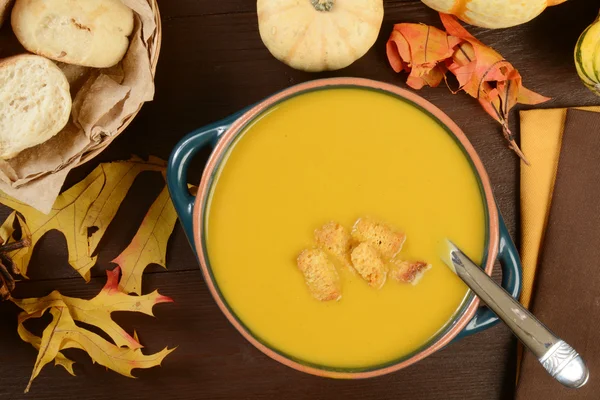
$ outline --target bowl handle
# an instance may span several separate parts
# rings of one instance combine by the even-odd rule
[[[500,212],[499,213],[499,222],[500,236],[498,258],[502,268],[502,287],[514,298],[518,300],[521,293],[522,285],[522,268],[518,252]],[[486,306],[482,306],[477,311],[475,315],[463,330],[456,336],[455,340],[480,332],[493,326],[499,322],[499,319],[494,312]]]
[[[222,120],[198,129],[185,136],[175,147],[170,156],[167,167],[167,173],[166,177],[168,189],[176,211],[183,227],[188,240],[195,252],[193,228],[193,213],[195,197],[190,194],[187,182],[187,174],[192,160],[199,150],[208,145],[214,147],[223,133],[227,131],[230,126],[247,110],[243,110]]]

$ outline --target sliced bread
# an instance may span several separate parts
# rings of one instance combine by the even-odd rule
[[[129,46],[128,36],[132,34],[134,22],[133,11],[123,4],[121,0],[17,0],[11,15],[11,22],[13,30],[20,43],[30,52],[61,62],[96,68],[106,68],[117,64],[124,56]]]
[[[41,56],[26,54],[8,58],[0,61],[0,158],[5,159],[12,158],[24,149],[43,143],[58,133],[68,123],[71,110],[71,100],[68,81],[60,69],[51,61]]]

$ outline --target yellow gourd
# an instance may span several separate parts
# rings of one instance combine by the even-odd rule
[[[422,0],[423,3],[440,12],[454,15],[465,22],[477,26],[487,28],[506,28],[526,23],[539,15],[549,6],[557,5],[567,0]]]
[[[274,57],[294,68],[311,72],[341,69],[351,64],[365,54],[375,44],[383,19],[383,0],[257,0],[257,6],[259,29],[262,41]]]
[[[595,94],[600,95],[600,15],[580,36],[575,48],[574,56],[578,74],[585,85],[592,90]]]

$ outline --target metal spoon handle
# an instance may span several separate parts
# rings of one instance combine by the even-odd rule
[[[568,344],[554,334],[534,316],[499,285],[492,280],[486,273],[453,244],[449,243],[449,258],[450,266],[454,271],[486,305],[496,313],[498,317],[504,321],[517,337],[538,359],[548,373],[564,385],[573,388],[578,388],[586,384],[589,377],[589,371],[580,355]]]

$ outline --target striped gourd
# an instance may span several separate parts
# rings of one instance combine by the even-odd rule
[[[600,16],[596,21],[585,30],[580,36],[575,49],[575,62],[578,74],[585,85],[598,95],[600,95]]]

